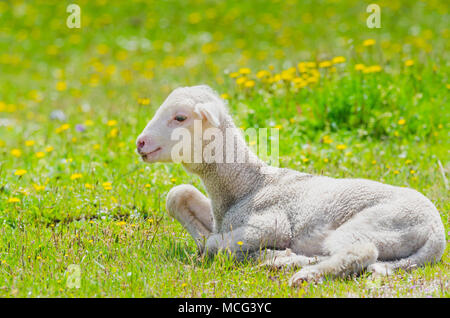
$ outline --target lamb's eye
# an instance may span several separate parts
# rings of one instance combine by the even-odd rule
[[[179,122],[182,122],[186,120],[187,118],[187,117],[182,115],[178,115],[174,117],[175,120]]]

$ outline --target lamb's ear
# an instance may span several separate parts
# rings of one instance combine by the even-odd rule
[[[218,127],[220,124],[220,110],[212,103],[200,103],[195,106],[195,112],[210,123],[213,127]]]

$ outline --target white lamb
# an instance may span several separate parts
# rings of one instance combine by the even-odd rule
[[[191,156],[184,157],[182,163],[187,170],[200,176],[210,199],[191,185],[179,185],[170,190],[167,197],[167,212],[179,221],[193,237],[200,250],[211,255],[223,250],[232,253],[238,258],[258,255],[265,265],[280,267],[303,267],[289,281],[294,286],[303,281],[320,280],[324,275],[343,277],[365,270],[386,275],[397,269],[407,269],[440,260],[446,246],[445,233],[439,213],[433,204],[422,194],[412,189],[393,186],[363,179],[337,179],[321,176],[315,176],[283,168],[274,168],[272,174],[263,173],[261,168],[268,168],[246,145],[245,140],[236,128],[223,100],[208,85],[177,88],[168,96],[137,140],[138,152],[146,162],[172,162],[172,149],[179,141],[170,137],[177,127],[185,127],[190,134],[194,133],[194,120],[201,121],[203,131],[214,126],[223,132],[227,129],[233,130],[231,137],[235,139],[234,151],[245,154],[245,161],[240,163],[227,163],[220,160],[203,160],[194,164]],[[198,150],[193,141],[190,147],[194,155]],[[204,138],[200,141],[205,147],[209,141]],[[225,144],[230,141],[230,136],[226,136]]]

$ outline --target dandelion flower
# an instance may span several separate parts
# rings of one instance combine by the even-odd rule
[[[14,175],[18,176],[22,176],[26,174],[27,172],[27,171],[23,169],[18,169],[20,170],[16,170],[14,174]]]
[[[113,128],[110,132],[109,135],[112,139],[113,138],[117,137],[119,130],[117,128]]]
[[[76,174],[72,174],[70,178],[72,181],[75,180],[82,178],[82,174],[78,173],[74,173]]]
[[[241,68],[240,70],[239,68],[239,73],[245,75],[250,74],[251,72],[250,68]]]
[[[414,65],[414,60],[410,60],[412,59],[405,61],[405,63],[404,63],[406,67],[409,67]]]
[[[335,147],[339,150],[344,150],[348,147],[344,144],[339,144]]]
[[[331,136],[325,135],[323,138],[323,143],[328,144],[330,144],[334,141],[329,137]]]
[[[20,157],[22,153],[21,150],[17,149],[12,149],[11,152],[12,155],[16,157]]]
[[[405,119],[401,119],[398,121],[398,125],[403,125],[407,122],[406,121]]]
[[[331,61],[324,61],[319,63],[319,68],[327,68],[332,66],[332,65]]]
[[[19,203],[20,201],[20,199],[15,197],[12,197],[8,199],[8,203]]]
[[[35,141],[33,140],[27,140],[26,142],[25,140],[25,145],[28,147],[30,147],[34,145],[35,145]]]
[[[242,247],[243,243],[242,241],[238,241],[237,243],[240,247],[241,245]]]
[[[245,87],[250,88],[254,87],[255,85],[255,81],[251,80],[249,80],[245,82],[244,85]]]
[[[356,64],[354,68],[355,70],[360,71],[364,70],[365,68],[364,64]]]
[[[38,152],[34,155],[38,158],[43,158],[45,155],[45,153],[43,152]]]
[[[346,58],[342,56],[336,56],[338,57],[334,57],[332,60],[333,65],[334,64],[338,64],[343,63],[346,61]]]
[[[67,86],[66,82],[61,81],[62,82],[58,82],[56,85],[56,89],[59,91],[63,91],[67,89]]]
[[[363,46],[367,47],[375,45],[376,41],[373,39],[368,39],[363,41]]]
[[[43,185],[33,184],[33,186],[36,192],[42,191],[45,190],[45,185]]]

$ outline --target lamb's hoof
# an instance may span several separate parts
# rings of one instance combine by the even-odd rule
[[[321,282],[323,279],[323,274],[318,270],[305,267],[291,277],[289,281],[289,285],[292,287],[296,287],[300,286],[303,282]]]
[[[381,263],[373,263],[367,267],[367,271],[371,272],[374,275],[385,276],[392,275],[392,270],[389,266],[389,265]]]

